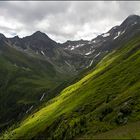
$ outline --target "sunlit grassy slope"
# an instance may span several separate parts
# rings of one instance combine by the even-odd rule
[[[131,131],[135,125],[129,125],[129,123],[135,122],[140,120],[140,36],[137,36],[130,41],[119,49],[113,52],[101,60],[98,64],[93,70],[93,71],[83,78],[78,82],[70,86],[65,89],[56,97],[51,100],[41,109],[37,112],[31,115],[20,124],[10,129],[1,136],[1,138],[6,138],[17,139],[21,138],[28,139],[35,138],[33,139],[44,138],[49,139],[54,139],[87,138],[94,138],[95,135],[100,134],[106,131],[111,132],[113,131],[110,129],[115,129],[121,125],[126,125],[126,124],[130,127]],[[128,134],[126,131],[125,137],[132,138],[128,130]],[[120,132],[122,132],[117,131],[118,133],[112,133],[118,137]],[[136,135],[136,138],[139,138],[139,135]],[[140,132],[139,128],[137,132]],[[125,131],[124,128],[122,131]],[[123,137],[123,135],[120,136]]]

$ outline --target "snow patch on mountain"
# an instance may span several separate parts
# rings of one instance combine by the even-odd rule
[[[93,60],[91,60],[90,64],[85,68],[89,68],[93,63]]]
[[[121,32],[119,31],[118,30],[117,36],[114,37],[114,39],[118,38],[120,36]]]
[[[93,50],[88,52],[84,55],[89,55],[93,53],[95,50]]]
[[[40,101],[42,101],[45,95],[45,93],[43,93],[40,99]]]
[[[121,31],[121,35],[125,33],[125,29],[122,33]]]
[[[93,64],[93,60],[92,60],[89,65],[89,67]]]
[[[66,60],[65,62],[70,68],[71,66]]]
[[[131,25],[133,25],[137,24],[137,22],[135,22]]]
[[[33,106],[33,104],[26,112],[26,114],[30,111],[32,110]]]
[[[41,54],[45,56],[45,54],[42,50],[41,53]]]
[[[80,44],[76,45],[72,45],[74,46],[68,45],[69,46],[64,49],[66,49],[75,50],[73,49],[86,45],[84,44]]]
[[[96,40],[93,40],[92,43],[96,43]]]
[[[89,51],[89,52],[84,55],[90,55],[92,52],[93,51]]]
[[[97,55],[96,54],[94,58],[98,57],[101,53],[100,51]]]
[[[110,33],[106,33],[101,36],[106,37],[110,36]]]
[[[73,46],[71,46],[70,50],[74,50],[76,48]]]

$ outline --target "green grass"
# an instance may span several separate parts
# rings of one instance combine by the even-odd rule
[[[90,138],[95,139],[140,139],[140,129],[139,125],[140,127],[140,122],[136,122],[134,123],[130,123],[126,125],[118,127],[118,128],[111,130],[110,131],[99,134],[92,137]]]
[[[138,36],[122,46],[121,48],[113,52],[101,60],[93,70],[93,71],[76,83],[64,89],[58,96],[47,102],[45,106],[41,109],[22,121],[17,127],[15,125],[14,129],[10,129],[1,136],[2,139],[17,139],[21,138],[25,139],[38,138],[62,139],[81,138],[91,138],[106,131],[111,132],[111,129],[115,129],[121,125],[140,120],[140,101],[140,74],[139,70],[140,66],[140,37]],[[131,136],[126,134],[124,138],[131,138]],[[119,138],[118,134],[115,136]],[[136,133],[139,132],[139,128]],[[123,134],[121,136],[123,139]]]

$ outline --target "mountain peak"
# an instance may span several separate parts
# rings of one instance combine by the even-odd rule
[[[44,34],[44,33],[40,31],[37,31],[33,34]]]
[[[43,36],[48,37],[46,34],[40,31],[37,31],[31,35],[36,36]]]
[[[132,18],[134,19],[135,18],[140,18],[140,16],[138,15],[132,14],[134,15],[129,15],[127,18],[131,19],[129,18],[133,19]]]
[[[45,41],[49,42],[47,41],[53,41],[48,35],[40,31],[37,31],[30,36],[28,37],[32,37],[30,38],[40,40],[47,42]],[[55,42],[55,41],[54,40],[54,42]]]
[[[126,20],[130,22],[131,20],[131,22],[140,21],[140,16],[138,15],[131,15],[127,17]]]
[[[18,35],[17,35],[12,38],[16,39],[20,39]]]
[[[0,39],[2,38],[6,38],[5,37],[1,32],[0,34]]]
[[[127,26],[133,24],[137,22],[138,23],[140,23],[140,16],[138,15],[131,15],[127,17],[122,24],[122,25]]]

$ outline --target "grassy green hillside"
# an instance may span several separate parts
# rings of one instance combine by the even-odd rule
[[[96,136],[91,136],[92,139],[139,139],[140,137],[140,126],[139,128],[140,124],[140,121],[135,121],[137,122],[130,123],[126,125],[122,126],[119,126],[119,127],[109,131],[99,134],[95,135]]]
[[[56,97],[51,100],[45,104],[43,108],[35,112],[21,122],[19,125],[11,127],[8,131],[2,134],[1,139],[5,138],[6,139],[17,139],[21,138],[28,139],[34,138],[35,139],[42,138],[59,139],[82,138],[95,138],[100,137],[104,138],[102,133],[108,131],[108,136],[115,133],[114,137],[119,138],[134,138],[128,131],[123,136],[121,129],[122,125],[126,125],[125,128],[132,130],[136,125],[130,125],[135,122],[140,121],[140,70],[140,36],[137,36],[125,44],[117,50],[108,55],[100,61],[93,71],[83,78],[78,82],[66,88]],[[138,128],[133,134],[136,138],[140,138],[138,134],[140,131]],[[117,128],[119,129],[116,134],[115,132]],[[134,133],[137,133],[136,136]]]
[[[40,98],[45,91],[46,95],[46,97],[45,95],[46,100],[50,98],[54,95],[54,90],[65,80],[69,78],[61,74],[59,74],[49,62],[40,57],[36,55],[32,56],[28,55],[25,53],[18,51],[7,44],[1,40],[0,45],[0,105],[0,127],[1,129],[12,124],[18,120],[20,120],[27,113],[25,113],[32,105],[34,106],[33,110],[39,103],[40,105]]]

